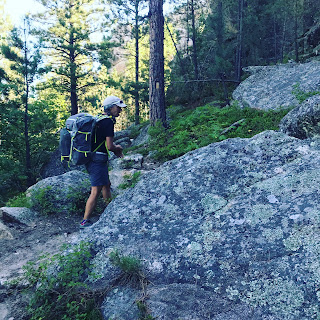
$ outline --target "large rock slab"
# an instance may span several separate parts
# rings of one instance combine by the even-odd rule
[[[217,294],[209,290],[204,289],[196,284],[175,284],[152,286],[145,291],[146,297],[142,297],[140,292],[136,289],[128,287],[118,287],[114,289],[108,294],[103,303],[102,307],[104,319],[109,319],[130,320],[143,318],[143,314],[138,307],[138,302],[143,303],[148,312],[152,311],[152,317],[159,320],[177,319],[182,320],[202,320],[206,319],[215,320],[254,320],[258,319],[275,320],[275,317],[264,316],[261,309],[253,310],[252,307],[241,302],[236,302],[222,298]]]
[[[320,135],[320,95],[315,95],[305,101],[298,107],[292,110],[281,120],[280,125],[280,130],[285,133],[289,135],[300,139],[304,139],[316,137]]]
[[[27,196],[30,200],[33,209],[44,214],[74,213],[79,211],[83,212],[88,195],[89,195],[91,186],[88,174],[77,170],[73,170],[64,174],[47,178],[40,181],[36,184],[27,189]]]
[[[33,227],[37,224],[35,222],[39,212],[35,212],[35,211],[28,208],[20,207],[3,207],[1,208],[0,209],[0,217],[5,221],[13,222]]]
[[[138,146],[147,144],[150,137],[148,133],[148,132],[150,125],[148,125],[146,126],[141,128],[139,135],[133,140],[132,145],[133,146]]]
[[[248,107],[266,110],[274,110],[285,107],[286,108],[299,105],[299,102],[293,93],[295,86],[299,84],[299,89],[305,92],[320,91],[320,61],[312,61],[304,64],[290,63],[281,65],[249,67],[244,69],[252,74],[237,87],[233,94],[233,99],[237,100],[242,107]]]
[[[255,310],[263,309],[263,314],[255,319],[261,319],[270,314],[270,319],[305,320],[320,318],[319,302],[320,270],[320,200],[319,196],[320,172],[320,152],[305,141],[290,137],[280,132],[268,131],[249,139],[231,139],[193,151],[178,159],[173,160],[152,172],[145,174],[134,188],[125,192],[110,203],[98,222],[80,235],[79,239],[89,240],[95,244],[97,254],[95,260],[96,270],[107,282],[114,269],[107,256],[115,248],[122,251],[124,255],[132,255],[143,259],[148,276],[154,285],[177,283],[196,284],[222,297],[248,304]]]

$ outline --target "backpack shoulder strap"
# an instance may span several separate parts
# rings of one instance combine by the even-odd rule
[[[104,119],[108,118],[112,119],[112,116],[102,114],[95,117],[96,118],[96,122],[98,122]]]

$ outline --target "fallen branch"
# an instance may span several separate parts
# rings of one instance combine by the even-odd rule
[[[245,119],[242,119],[234,123],[225,129],[220,133],[220,136],[227,133],[232,130],[240,126],[241,123],[245,121]]]

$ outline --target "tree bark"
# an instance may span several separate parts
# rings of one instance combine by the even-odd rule
[[[24,32],[24,38],[25,36],[24,43],[24,76],[25,86],[24,105],[25,109],[24,116],[24,133],[26,150],[25,151],[26,166],[27,186],[31,186],[33,183],[31,167],[31,154],[30,150],[29,131],[29,117],[28,113],[29,93],[29,86],[28,59],[28,52],[27,48],[26,31],[26,27],[25,25]]]
[[[239,83],[241,81],[242,69],[242,50],[243,22],[243,14],[244,0],[238,0],[238,34],[237,45],[236,64],[236,78]]]
[[[71,110],[71,115],[77,114],[78,112],[78,106],[77,87],[76,67],[77,68],[75,61],[75,57],[74,42],[75,42],[74,38],[74,34],[71,30],[70,35],[70,49],[69,53],[70,65],[70,90]]]
[[[191,9],[192,27],[192,33],[193,51],[193,59],[194,67],[195,79],[199,79],[198,62],[197,47],[196,40],[196,36],[195,19],[194,6],[194,2],[195,1],[191,0]]]
[[[149,6],[150,26],[150,50],[149,73],[149,92],[150,114],[150,121],[153,126],[157,121],[161,121],[163,126],[166,127],[165,97],[164,90],[164,50],[163,46],[164,40],[164,28],[163,5],[163,0],[150,0]]]
[[[139,0],[135,0],[135,39],[136,45],[135,52],[136,50],[135,65],[135,123],[137,126],[140,122],[139,98]]]
[[[298,36],[298,5],[297,0],[295,0],[295,20],[294,29],[294,33],[295,41],[294,39],[295,47],[295,61],[298,62],[299,62],[299,53]]]

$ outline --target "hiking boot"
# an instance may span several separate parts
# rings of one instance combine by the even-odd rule
[[[80,229],[82,229],[92,226],[93,223],[89,220],[84,219],[80,224]]]

